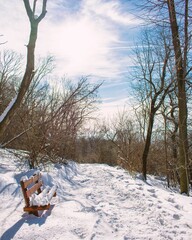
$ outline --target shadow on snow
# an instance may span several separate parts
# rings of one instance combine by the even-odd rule
[[[16,234],[22,226],[24,224],[28,224],[29,226],[35,224],[40,226],[44,224],[46,222],[47,216],[48,218],[51,214],[52,210],[54,206],[55,205],[52,205],[49,210],[46,211],[44,215],[44,211],[40,217],[37,217],[33,215],[30,215],[26,213],[23,214],[22,218],[18,221],[12,226],[4,232],[0,239],[3,240],[13,239]]]

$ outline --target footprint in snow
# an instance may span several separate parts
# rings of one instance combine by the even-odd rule
[[[86,199],[91,199],[91,200],[95,199],[95,196],[91,193],[87,193],[86,195],[85,193]]]
[[[177,204],[176,206],[175,204],[175,208],[179,210],[182,210],[183,207]]]
[[[143,188],[144,187],[140,186],[136,188],[139,190],[143,190]]]
[[[87,235],[84,229],[82,228],[77,228],[73,230],[72,229],[72,233],[76,235],[81,239],[85,239]]]
[[[97,212],[96,208],[94,206],[90,206],[92,207],[83,207],[81,210],[81,212],[94,212],[92,213]]]
[[[171,203],[175,203],[175,202],[174,198],[168,198],[168,200],[167,201]]]
[[[116,177],[116,179],[120,179],[120,180],[124,179],[124,176],[122,175],[120,175]]]
[[[81,180],[80,183],[85,183],[91,181],[88,179],[83,179],[85,180]]]
[[[173,218],[176,220],[179,220],[180,218],[181,217],[177,214],[173,214]]]
[[[151,197],[158,198],[158,197],[155,193],[151,195]]]
[[[155,193],[156,192],[155,189],[147,189],[147,191],[151,193]]]
[[[165,224],[164,219],[160,218],[158,219],[160,224],[163,225]]]

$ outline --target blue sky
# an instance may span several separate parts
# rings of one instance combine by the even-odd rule
[[[130,68],[133,64],[132,48],[134,47],[134,41],[139,33],[140,20],[133,15],[133,8],[131,1],[121,0],[48,0],[47,15],[40,24],[36,50],[36,56],[45,56],[48,54],[54,55],[56,60],[56,65],[55,74],[60,76],[64,75],[72,79],[76,79],[80,77],[90,75],[90,82],[100,82],[105,81],[99,92],[102,102],[100,109],[100,115],[106,117],[111,116],[122,109],[130,96],[128,85],[130,80],[129,75]],[[29,29],[29,25],[28,21],[22,0],[14,0],[8,1],[0,0],[0,14],[1,18],[0,25],[0,34],[4,34],[3,39],[8,42],[0,48],[5,48],[12,49],[23,54],[27,53],[25,45],[28,43]],[[42,0],[37,0],[39,6]]]

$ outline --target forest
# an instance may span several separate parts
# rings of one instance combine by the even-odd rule
[[[191,0],[152,0],[138,1],[136,8],[143,23],[140,35],[140,40],[133,50],[134,60],[134,66],[127,78],[127,84],[134,99],[132,110],[120,112],[109,122],[96,119],[94,115],[100,104],[99,92],[102,82],[91,84],[90,77],[84,76],[74,81],[65,77],[61,78],[59,88],[50,83],[54,81],[52,73],[56,63],[53,55],[43,58],[36,57],[35,52],[36,42],[38,42],[38,35],[41,30],[41,23],[46,17],[48,0],[36,1],[23,0],[30,27],[26,57],[11,50],[1,51],[1,46],[6,45],[0,36],[0,143],[2,148],[21,150],[26,153],[16,156],[22,161],[27,160],[31,169],[37,168],[41,164],[46,165],[50,163],[64,163],[68,160],[72,159],[80,163],[104,163],[114,166],[118,165],[127,170],[132,174],[142,173],[143,180],[147,181],[147,174],[164,177],[168,187],[180,186],[180,192],[188,195],[192,184],[192,123],[191,108],[192,100],[191,96],[192,84],[192,4]],[[36,10],[39,3],[43,4],[40,12],[37,16]]]

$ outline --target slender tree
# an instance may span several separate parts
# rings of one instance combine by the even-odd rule
[[[191,5],[191,0],[179,1],[181,0],[152,0],[141,1],[142,6],[140,6],[144,17],[146,22],[160,26],[164,25],[170,32],[170,36],[172,37],[172,43],[174,59],[174,67],[172,70],[176,75],[175,79],[177,84],[179,116],[179,158],[180,180],[180,189],[181,193],[189,194],[189,179],[192,183],[192,170],[188,155],[188,139],[187,120],[188,116],[187,111],[187,88],[186,86],[190,72],[192,71],[192,68],[189,63],[191,59],[190,48],[192,36],[191,29],[192,24],[191,19],[191,14],[192,10]]]
[[[0,137],[1,137],[8,126],[12,118],[20,106],[25,95],[29,87],[35,73],[35,49],[38,31],[38,26],[41,21],[45,16],[47,11],[46,10],[47,0],[43,0],[41,13],[38,17],[36,14],[36,6],[37,0],[33,0],[33,7],[31,8],[29,0],[23,0],[24,4],[30,23],[30,30],[31,28],[29,40],[27,47],[27,62],[25,71],[17,96],[12,100],[3,113],[0,118]]]
[[[159,35],[155,36],[156,42],[154,41],[154,37],[147,32],[144,33],[144,39],[142,43],[142,47],[138,47],[136,50],[136,54],[138,67],[136,75],[136,81],[137,82],[135,89],[137,91],[142,92],[142,99],[139,100],[142,106],[147,107],[142,101],[149,103],[148,110],[148,123],[147,130],[142,157],[142,170],[144,181],[147,177],[147,172],[148,156],[150,148],[153,128],[154,124],[155,116],[157,112],[160,108],[165,98],[169,92],[173,91],[172,84],[173,86],[173,81],[167,73],[167,68],[169,63],[169,59],[171,51],[167,42],[165,36],[163,32]],[[157,36],[159,40],[162,36],[162,40],[158,43]],[[140,76],[137,75],[139,71]],[[139,96],[140,99],[140,93]]]
[[[185,42],[183,54],[182,53],[182,49],[177,18],[176,13],[175,4],[175,0],[168,0],[166,2],[168,6],[170,24],[172,36],[172,41],[174,49],[175,61],[176,71],[176,75],[178,87],[178,96],[179,118],[179,145],[180,177],[180,189],[181,193],[189,194],[188,183],[188,175],[187,171],[188,157],[188,144],[187,123],[187,105],[186,82],[186,65],[187,61],[188,39],[188,1],[189,0],[185,0],[185,6],[184,33],[185,39],[184,44]]]

